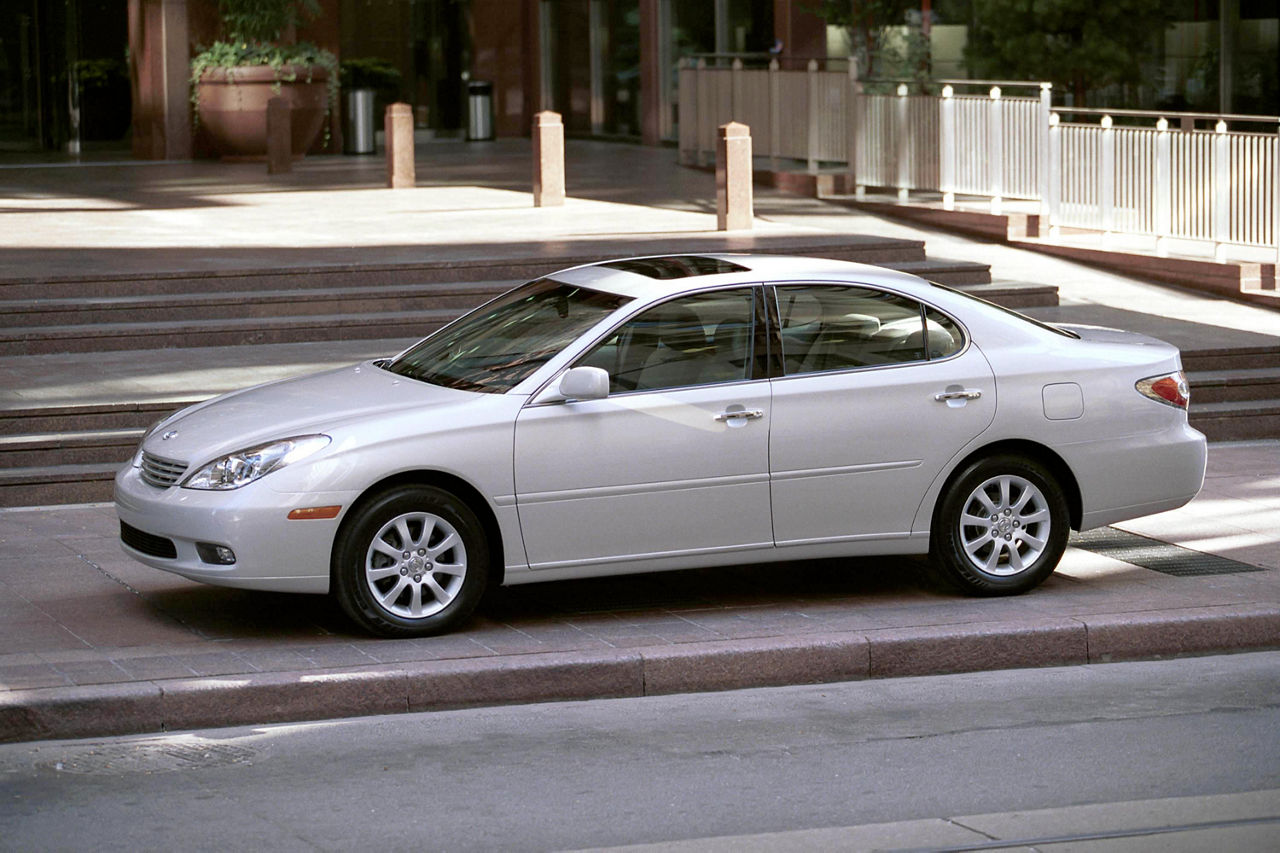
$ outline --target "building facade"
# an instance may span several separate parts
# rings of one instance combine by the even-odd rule
[[[775,56],[785,67],[841,55],[846,39],[817,15],[820,0],[319,0],[321,15],[298,28],[297,37],[333,51],[341,59],[378,59],[400,71],[398,90],[383,94],[412,104],[418,129],[443,137],[462,135],[467,122],[469,82],[491,82],[493,126],[498,136],[527,135],[534,112],[550,108],[562,114],[569,134],[635,140],[656,146],[677,138],[679,111],[676,70],[689,57],[766,62]],[[184,159],[209,153],[191,119],[189,57],[220,36],[217,0],[9,0],[0,6],[0,151],[92,152],[95,148],[126,147],[142,159]],[[1217,50],[1220,67],[1246,67],[1255,54],[1274,64],[1277,22],[1274,0],[1185,0],[1181,19],[1153,50],[1152,66],[1180,92],[1195,88],[1188,72]],[[965,76],[965,32],[978,0],[913,0],[903,6],[929,42],[935,76]],[[341,106],[330,119],[329,150],[340,150]]]

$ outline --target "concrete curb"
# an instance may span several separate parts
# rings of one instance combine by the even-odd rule
[[[104,736],[510,704],[641,696],[1030,667],[1056,666],[1251,650],[1280,646],[1280,605],[1259,604],[1132,612],[996,623],[976,623],[730,640],[635,649],[530,654],[495,658],[460,659],[305,672],[269,673],[11,691],[0,695],[0,742]]]

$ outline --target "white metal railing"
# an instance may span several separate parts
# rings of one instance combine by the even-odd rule
[[[849,174],[859,195],[868,187],[895,189],[904,200],[911,191],[940,192],[945,207],[954,207],[956,195],[985,197],[995,213],[1007,198],[1039,202],[1043,232],[1056,237],[1065,228],[1098,231],[1104,244],[1115,234],[1152,238],[1156,253],[1167,253],[1172,240],[1208,245],[1220,260],[1231,246],[1272,248],[1280,260],[1280,134],[1228,131],[1225,121],[1277,122],[1276,118],[1180,113],[1051,108],[1051,84],[945,80],[940,95],[912,91],[905,83],[889,94],[858,79],[855,71],[820,70],[815,60],[803,71],[782,71],[775,59],[767,69],[745,69],[738,58],[729,67],[687,63],[679,72],[680,119],[679,144],[682,162],[706,165],[714,159],[717,126],[735,120],[751,126],[755,155],[769,158],[776,169],[779,160],[803,161],[810,172],[834,168]],[[982,95],[956,94],[956,86],[985,87]],[[1036,97],[1005,96],[1004,89],[1035,90]],[[1196,120],[1216,120],[1212,130],[1195,129]],[[1148,126],[1115,126],[1119,116]],[[1170,129],[1169,118],[1178,119],[1180,129]]]

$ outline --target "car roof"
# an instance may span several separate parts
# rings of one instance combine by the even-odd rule
[[[620,259],[584,265],[553,273],[546,278],[647,301],[696,290],[730,285],[791,281],[835,281],[889,286],[910,291],[929,286],[927,282],[911,274],[872,265],[832,259],[783,255],[721,253],[693,253],[681,255],[659,255]]]

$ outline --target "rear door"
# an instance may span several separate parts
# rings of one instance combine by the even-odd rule
[[[770,464],[775,542],[780,545],[907,537],[925,491],[950,459],[993,421],[997,393],[991,368],[976,347],[968,346],[961,328],[949,318],[906,297],[869,287],[812,284],[775,287],[782,376],[773,380]]]

